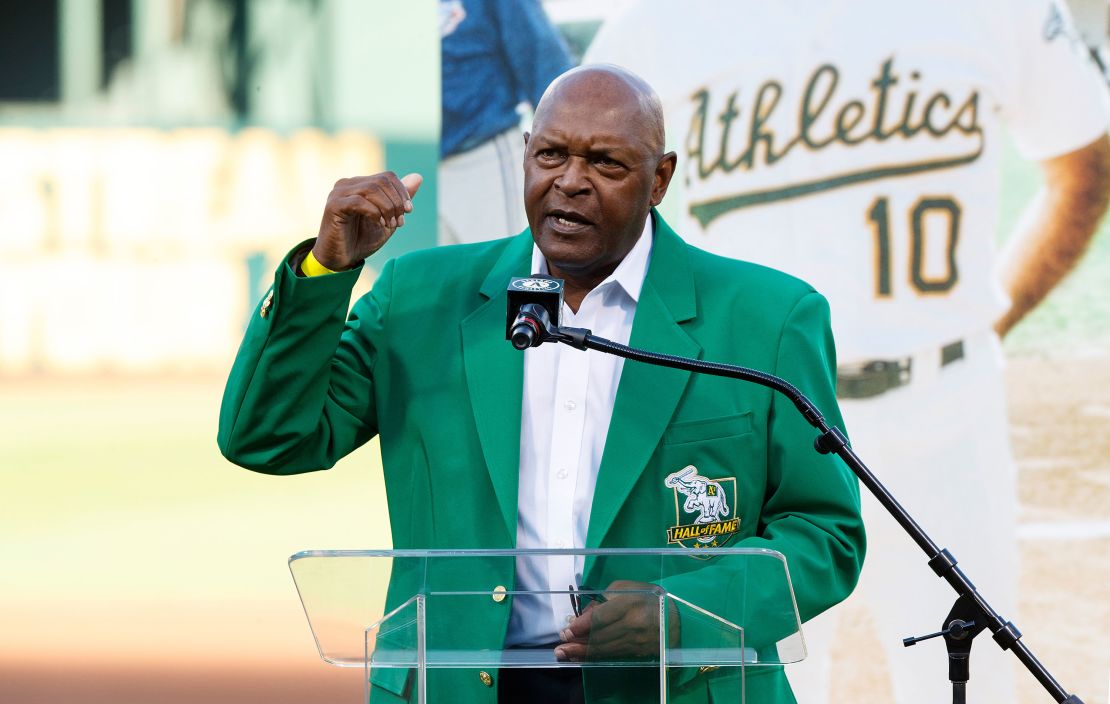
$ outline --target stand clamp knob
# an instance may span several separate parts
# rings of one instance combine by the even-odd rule
[[[965,621],[958,619],[953,619],[944,630],[923,636],[917,637],[908,637],[903,639],[903,643],[904,647],[909,647],[919,642],[941,636],[951,637],[952,639],[959,640],[965,639],[976,625],[976,621]]]

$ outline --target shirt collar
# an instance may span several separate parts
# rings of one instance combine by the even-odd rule
[[[642,289],[651,255],[653,236],[653,223],[650,214],[645,223],[644,228],[635,245],[612,273],[598,285],[599,289],[613,283],[620,286],[633,301],[637,302]],[[546,260],[537,245],[533,244],[531,271],[547,276],[549,272]]]

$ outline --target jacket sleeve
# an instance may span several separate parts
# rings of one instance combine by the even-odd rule
[[[808,620],[847,597],[855,586],[862,566],[866,544],[857,478],[837,456],[817,454],[812,445],[817,434],[785,395],[775,393],[768,425],[768,492],[765,498],[758,536],[742,542],[742,547],[762,547],[776,550],[786,557],[802,621]],[[780,337],[775,374],[794,384],[821,410],[829,424],[843,428],[843,420],[836,402],[835,387],[836,360],[827,301],[815,292],[801,297],[786,321]]]
[[[784,555],[801,620],[805,622],[847,597],[856,584],[866,550],[857,479],[837,456],[818,454],[812,447],[817,434],[785,395],[774,393],[768,423],[767,488],[756,534],[729,547],[773,550]],[[750,647],[768,647],[793,632],[793,609],[785,602],[782,563],[776,559],[750,559],[738,556],[719,556],[703,568],[665,578],[660,584],[668,591],[748,628]],[[774,373],[795,385],[816,404],[831,425],[843,426],[835,395],[835,356],[827,303],[821,295],[811,291],[798,300],[782,327]],[[684,641],[699,643],[714,642],[713,633],[684,618],[682,628]]]
[[[392,285],[392,261],[386,264],[371,293],[359,300],[345,324],[350,294],[362,268],[318,277],[298,277],[294,272],[291,259],[306,245],[301,245],[278,266],[271,298],[254,311],[229,377],[221,405],[217,442],[226,459],[248,469],[271,474],[292,474],[328,468],[377,434],[377,416],[373,380],[376,357],[383,343]]]

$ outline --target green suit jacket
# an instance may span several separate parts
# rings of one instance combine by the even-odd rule
[[[515,546],[524,356],[505,340],[506,288],[511,277],[530,275],[532,240],[529,230],[509,239],[413,252],[386,263],[373,288],[345,317],[357,270],[313,278],[297,276],[287,257],[277,271],[271,299],[255,311],[230,376],[222,403],[218,440],[223,455],[245,468],[277,475],[325,469],[379,433],[394,548],[505,548]],[[692,463],[702,476],[735,482],[733,515],[741,520],[729,546],[775,549],[786,556],[803,621],[845,598],[853,588],[862,563],[865,543],[856,478],[835,457],[817,455],[811,447],[815,434],[786,398],[754,384],[625,362],[594,494],[586,547],[668,547],[668,529],[683,521],[665,477]],[[636,311],[629,345],[656,351],[754,367],[787,378],[815,401],[832,423],[842,423],[834,398],[835,358],[826,301],[807,284],[768,268],[711,255],[686,244],[654,212],[655,232],[651,260]],[[687,681],[677,701],[740,702],[737,676],[722,669]],[[508,626],[509,602],[488,601],[465,626],[470,639],[499,648]],[[728,584],[738,576],[727,558],[715,558],[688,577],[719,597],[710,607],[736,616]],[[747,702],[794,701],[780,668],[747,668]],[[494,702],[497,692],[469,671],[449,670],[435,674],[454,702]],[[488,590],[515,582],[505,561],[441,578],[456,587]],[[653,580],[614,565],[588,564],[584,584],[603,586],[616,579]],[[404,696],[406,682],[394,672],[375,676],[374,703]],[[393,575],[390,600],[408,597],[402,576]],[[591,695],[591,701],[637,701],[620,693]]]

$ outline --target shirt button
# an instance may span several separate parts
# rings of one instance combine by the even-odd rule
[[[565,618],[565,622],[568,626],[573,620],[574,616],[570,614],[568,614]]]
[[[493,678],[489,673],[485,671],[481,671],[479,674],[479,678],[482,683],[483,684],[488,687],[492,687],[493,683]]]
[[[569,411],[574,411],[577,407],[576,401],[571,400],[565,401],[564,407]]]
[[[499,585],[494,588],[491,598],[495,603],[501,603],[506,597],[506,587]]]
[[[555,547],[561,549],[566,547],[566,543],[561,540],[557,540],[559,541],[555,541]]]
[[[569,472],[564,468],[562,468],[557,471],[556,476],[560,479],[567,479]]]

